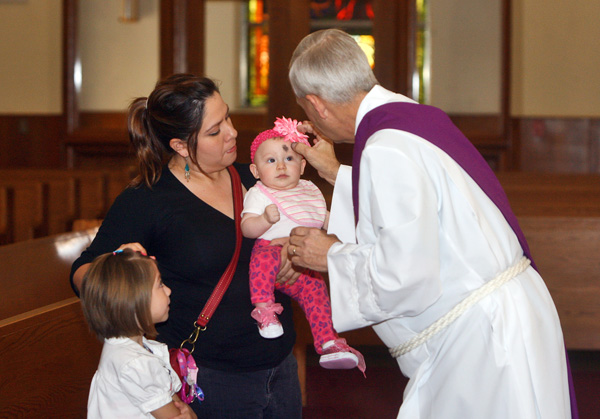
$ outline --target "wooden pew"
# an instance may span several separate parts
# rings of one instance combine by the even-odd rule
[[[580,174],[501,172],[497,175],[507,194],[528,242],[535,262],[551,293],[560,317],[567,349],[600,350],[600,266],[596,251],[600,246],[600,174]]]
[[[71,264],[91,241],[98,229],[69,233],[21,242],[0,247],[0,286],[3,296],[0,309],[0,417],[20,418],[45,417],[82,418],[86,416],[87,397],[92,377],[97,367],[102,345],[89,331],[85,323],[78,298],[74,296],[68,281]]]
[[[44,217],[44,204],[43,183],[38,181],[32,181],[20,179],[16,179],[8,180],[4,178],[0,178],[0,186],[4,191],[4,201],[5,209],[3,210],[6,221],[6,231],[4,232],[6,239],[6,244],[18,241],[26,240],[34,238],[40,231],[43,227]]]
[[[24,241],[0,247],[0,289],[2,293],[3,301],[0,305],[0,319],[4,319],[75,296],[68,283],[70,270],[72,263],[91,242],[97,229],[85,231],[68,233],[31,240]]]
[[[0,244],[7,244],[29,239],[71,231],[76,220],[94,220],[103,218],[115,198],[131,181],[130,169],[116,170],[27,169],[0,169]]]
[[[78,298],[73,297],[8,319],[0,320],[0,359],[0,417],[9,418],[37,418],[54,417],[79,419],[86,417],[88,392],[92,377],[97,367],[102,347],[100,342],[90,334],[84,321]]]
[[[506,192],[514,212],[518,217],[529,216],[542,216],[593,217],[600,216],[600,174],[572,174],[517,172],[498,172],[497,176]]]
[[[600,217],[563,217],[555,216],[543,217],[524,216],[518,218],[531,250],[533,258],[553,298],[560,318],[567,349],[588,350],[600,350],[600,259],[597,252],[600,247]]]

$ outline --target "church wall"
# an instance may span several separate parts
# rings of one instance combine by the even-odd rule
[[[62,14],[61,1],[35,0],[0,2],[0,114],[32,114],[53,115],[62,113]]]
[[[522,149],[519,167],[540,170],[538,149],[553,150],[552,156],[579,156],[567,165],[549,158],[546,169],[571,170],[597,170],[600,110],[600,85],[597,70],[600,66],[600,45],[596,41],[600,34],[593,18],[600,13],[600,3],[583,0],[568,2],[537,0],[512,0],[512,57],[511,114],[515,121],[515,136]],[[0,167],[29,166],[58,166],[66,163],[59,139],[46,137],[64,135],[62,117],[62,8],[61,1],[31,0],[0,1],[0,57],[0,146],[3,150]],[[142,2],[142,20],[138,24],[146,41],[140,61],[150,60],[151,64],[135,71],[137,87],[126,91],[115,82],[116,91],[124,92],[126,97],[117,98],[108,104],[91,99],[81,105],[90,110],[124,109],[130,97],[145,94],[158,74],[156,24],[157,0]],[[210,61],[214,49],[207,48],[207,73],[223,81],[224,91],[231,103],[237,100],[237,74]],[[129,54],[118,45],[98,55],[114,70],[117,65],[110,60],[112,49]],[[211,2],[220,6],[215,16],[221,16],[227,2]],[[218,39],[233,39],[238,35],[230,30]],[[233,53],[226,58],[227,63],[236,63],[238,59]],[[228,26],[217,21],[207,29]],[[123,70],[112,73],[124,75],[123,82],[130,85]],[[99,80],[108,76],[101,72],[95,76]],[[122,38],[115,36],[115,44]]]
[[[512,115],[516,117],[569,117],[598,118],[600,114],[600,43],[600,27],[597,22],[600,11],[600,2],[585,0],[566,1],[556,0],[512,0],[512,29],[513,33],[512,48]]]

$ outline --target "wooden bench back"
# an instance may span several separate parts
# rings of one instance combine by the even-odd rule
[[[79,299],[74,296],[64,300],[0,321],[0,412],[1,418],[41,418],[54,417],[78,419],[86,417],[87,401],[91,381],[99,361],[102,345],[89,331],[82,314]]]
[[[0,306],[0,320],[10,317],[74,296],[69,284],[69,275],[72,263],[92,241],[97,229],[68,233],[15,243],[10,245],[0,246],[0,287],[3,297],[3,302]]]
[[[24,240],[32,238],[41,233],[44,217],[44,191],[42,182],[19,179],[8,181],[0,178],[0,187],[4,192],[5,198],[3,201],[4,209],[0,210],[4,215],[5,221],[4,226],[6,230],[0,232],[3,236],[9,242]]]
[[[498,172],[497,176],[507,194],[513,210],[517,216],[552,216],[595,217],[600,216],[600,174],[572,174],[517,172]]]
[[[578,217],[520,217],[519,221],[529,244],[533,258],[553,298],[560,318],[567,349],[600,350],[600,258],[597,253],[600,246],[600,218]]]
[[[44,169],[0,169],[0,244],[8,244],[30,239],[71,231],[76,220],[102,219],[115,198],[129,184],[131,177],[129,170],[78,170]]]
[[[85,418],[89,387],[100,357],[102,345],[89,331],[84,319],[79,300],[73,293],[69,284],[69,274],[72,263],[92,240],[97,229],[69,233],[21,242],[0,247],[0,286],[3,302],[0,306],[0,396],[0,417],[20,418],[43,417]]]

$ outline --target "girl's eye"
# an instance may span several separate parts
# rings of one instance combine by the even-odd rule
[[[220,133],[220,129],[214,132],[209,134],[209,136],[216,136]]]
[[[267,163],[274,163],[275,161],[275,159],[273,158],[269,158],[267,161]]]
[[[286,161],[291,161],[295,160],[293,158],[293,156],[288,156],[287,158],[286,156]]]

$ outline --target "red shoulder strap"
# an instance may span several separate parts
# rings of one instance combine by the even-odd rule
[[[231,178],[234,203],[234,215],[236,230],[236,247],[232,258],[226,269],[199,316],[196,323],[198,327],[205,328],[212,315],[216,309],[231,282],[232,278],[237,266],[242,242],[241,221],[241,215],[243,200],[243,195],[241,182],[239,174],[233,166],[228,167]]]

